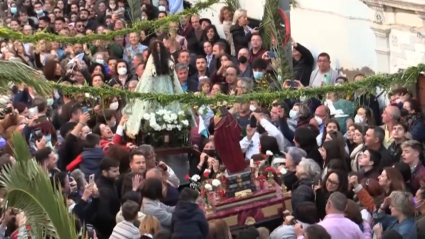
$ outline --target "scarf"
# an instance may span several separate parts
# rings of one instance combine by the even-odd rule
[[[415,121],[421,118],[421,114],[419,113],[412,113],[414,114],[409,114],[405,116],[400,119],[401,123],[405,124],[409,130],[410,128]]]

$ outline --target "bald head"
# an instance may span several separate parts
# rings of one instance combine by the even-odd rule
[[[330,112],[329,108],[323,105],[318,106],[315,111],[315,116],[316,116],[322,119],[322,122],[318,122],[318,125],[321,125],[327,121],[330,117]]]
[[[382,120],[384,124],[387,124],[393,122],[397,122],[400,118],[401,114],[399,108],[395,106],[387,106],[384,111],[382,115]]]
[[[148,170],[146,174],[146,179],[151,178],[162,178],[162,173],[159,169],[155,168],[151,168],[153,169]]]

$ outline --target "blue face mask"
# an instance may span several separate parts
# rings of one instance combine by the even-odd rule
[[[259,80],[257,79],[262,79],[264,77],[264,73],[262,72],[253,72],[254,79]]]
[[[12,7],[11,6],[10,11],[12,14],[16,14],[17,12],[17,8],[16,7]]]
[[[44,136],[45,139],[47,143],[50,142],[51,142],[51,135],[46,135],[48,136]]]
[[[104,65],[104,60],[102,59],[96,59],[96,63],[103,65]]]
[[[54,102],[55,101],[51,98],[47,99],[47,104],[48,106],[52,106]]]
[[[40,15],[44,12],[43,11],[41,8],[40,10],[36,10],[36,12],[39,16]]]

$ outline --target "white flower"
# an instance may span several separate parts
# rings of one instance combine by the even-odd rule
[[[212,181],[212,185],[215,187],[217,187],[221,185],[221,184],[220,180],[216,179],[213,179]]]
[[[173,113],[172,114],[171,112],[170,117],[173,121],[177,119],[178,118],[177,114]]]
[[[162,124],[161,127],[162,130],[164,130],[168,127],[167,126],[166,124]]]
[[[283,166],[280,170],[280,174],[282,174],[283,175],[287,173],[287,171]]]
[[[171,131],[173,128],[171,124],[167,124],[166,130],[167,129],[169,131]]]
[[[211,184],[208,184],[208,183],[204,185],[204,188],[209,191],[211,191],[213,189]]]
[[[179,110],[178,115],[184,115],[184,111],[180,111]]]
[[[178,130],[181,130],[182,128],[181,124],[180,126],[179,124],[177,127]]]
[[[189,121],[187,120],[182,120],[181,122],[184,126],[188,126],[189,125]]]
[[[198,175],[196,174],[191,177],[191,181],[196,182],[200,180],[202,178]]]
[[[151,116],[149,113],[145,113],[143,116],[144,119],[146,120],[150,120]]]
[[[271,151],[267,150],[266,153],[266,155],[271,156],[273,156],[273,153]]]
[[[163,120],[168,123],[171,123],[173,121],[170,115],[166,114],[164,115],[163,116]]]

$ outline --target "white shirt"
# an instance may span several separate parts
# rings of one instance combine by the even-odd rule
[[[255,132],[250,141],[246,136],[240,141],[240,146],[243,153],[245,153],[245,159],[251,159],[252,156],[259,153],[260,135],[258,132]]]
[[[283,152],[285,151],[285,148],[289,146],[289,142],[285,142],[285,139],[281,131],[269,121],[268,120],[263,118],[260,121],[261,126],[263,127],[270,137],[275,137],[279,146],[280,151]]]

